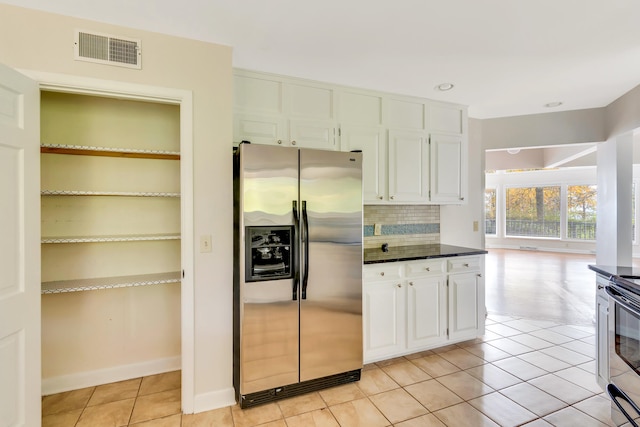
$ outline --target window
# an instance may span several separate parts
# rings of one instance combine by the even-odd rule
[[[597,208],[596,185],[571,185],[567,187],[567,238],[571,239],[592,240],[596,240],[596,216]]]
[[[527,187],[507,188],[505,204],[506,216],[506,236],[513,236],[549,237],[560,238],[560,186],[546,186],[542,187]]]
[[[485,189],[485,235],[496,235],[496,189]]]

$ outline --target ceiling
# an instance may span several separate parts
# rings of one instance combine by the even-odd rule
[[[471,118],[490,118],[600,107],[607,105],[640,83],[640,2],[636,0],[319,0],[112,0],[108,2],[92,0],[0,0],[4,3],[135,28],[232,46],[234,67],[270,72],[327,82],[467,104]],[[448,92],[438,92],[433,88],[444,81],[456,85]],[[544,104],[560,101],[562,106],[547,109]]]

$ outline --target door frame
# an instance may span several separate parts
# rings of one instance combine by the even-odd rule
[[[195,387],[195,371],[194,264],[194,233],[193,154],[193,96],[192,91],[76,76],[30,70],[18,69],[19,72],[36,81],[41,91],[52,91],[117,98],[178,105],[180,109],[180,152],[181,206],[181,264],[182,268],[181,297],[181,388],[182,412],[187,413],[194,413]]]

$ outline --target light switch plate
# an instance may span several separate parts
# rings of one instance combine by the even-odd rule
[[[477,221],[473,221],[473,231],[475,232],[479,231],[479,222]]]
[[[212,251],[211,242],[211,235],[204,235],[200,236],[200,251],[201,253],[210,252]]]
[[[381,234],[381,224],[374,224],[374,235],[376,236],[380,236]]]

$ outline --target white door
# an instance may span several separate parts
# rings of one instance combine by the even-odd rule
[[[39,89],[36,83],[14,70],[0,64],[0,306],[0,403],[0,427],[27,426],[38,426],[41,422],[40,314],[40,256],[39,139]]]

